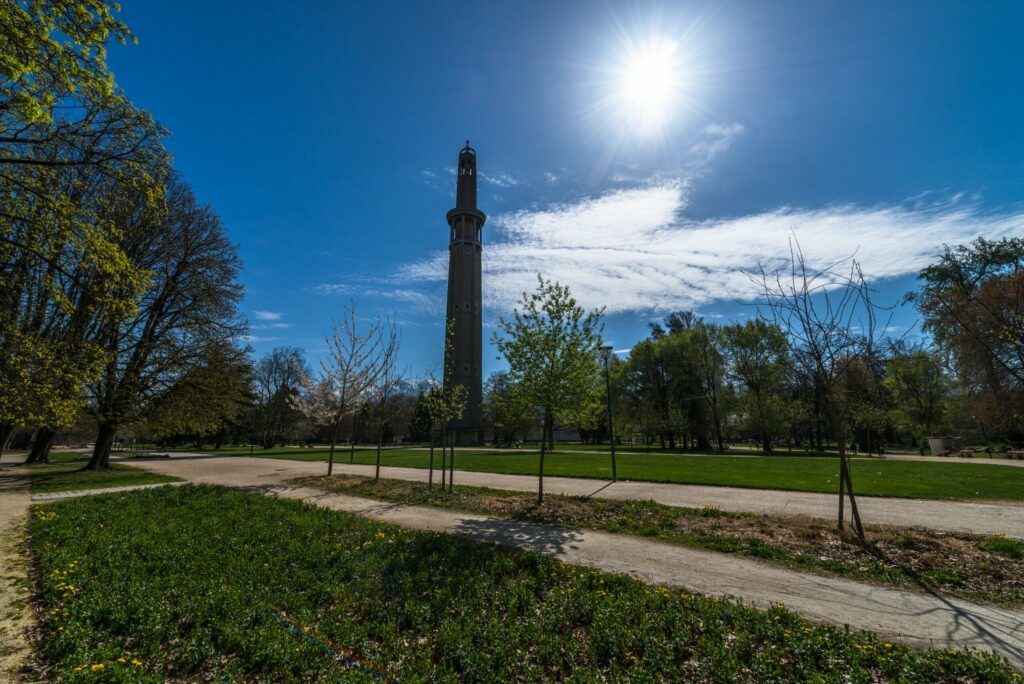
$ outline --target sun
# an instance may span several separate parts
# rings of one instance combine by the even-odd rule
[[[638,44],[628,45],[621,66],[615,70],[613,101],[626,126],[643,135],[659,134],[679,108],[685,86],[679,52],[676,43],[665,39],[653,38]]]

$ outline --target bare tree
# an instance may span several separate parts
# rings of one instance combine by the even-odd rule
[[[757,281],[762,289],[769,314],[764,317],[787,333],[794,360],[821,390],[836,442],[840,461],[839,486],[838,527],[841,532],[844,525],[844,500],[848,495],[856,534],[863,540],[864,534],[854,491],[846,449],[849,422],[848,405],[844,380],[850,365],[872,357],[875,345],[876,309],[859,263],[853,257],[820,269],[809,268],[798,243],[793,242],[791,250],[789,275],[778,272],[769,273],[762,267]]]
[[[284,438],[295,421],[294,402],[303,385],[302,378],[308,374],[301,350],[297,348],[279,347],[261,357],[254,366],[253,387],[256,402],[255,427],[261,445],[268,450]]]
[[[332,475],[335,450],[341,425],[346,418],[354,415],[379,390],[383,379],[393,375],[399,344],[399,337],[394,321],[377,317],[365,330],[360,330],[355,307],[353,303],[339,325],[333,323],[330,334],[326,336],[327,356],[320,361],[321,376],[318,381],[303,373],[303,392],[297,404],[311,420],[329,428],[330,442],[327,476]]]
[[[389,422],[396,414],[397,403],[390,400],[395,389],[401,385],[402,375],[397,371],[395,355],[391,354],[385,358],[378,381],[374,389],[378,402],[376,414],[377,422],[377,440],[374,482],[378,481],[380,476],[382,443],[385,428]]]

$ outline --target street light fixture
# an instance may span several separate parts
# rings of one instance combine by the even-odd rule
[[[616,457],[615,448],[615,439],[613,423],[612,398],[611,393],[610,380],[609,361],[613,351],[613,347],[609,346],[603,346],[602,348],[606,380],[606,389],[608,420],[612,470],[612,477],[613,481],[617,481]]]

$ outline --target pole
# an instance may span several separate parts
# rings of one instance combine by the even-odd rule
[[[612,400],[610,382],[609,359],[612,351],[612,347],[603,347],[604,355],[604,362],[606,381],[606,390],[608,421],[611,457],[612,473],[612,480],[617,482],[616,454],[615,449],[615,439],[613,421],[613,415]]]

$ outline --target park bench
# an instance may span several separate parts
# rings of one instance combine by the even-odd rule
[[[1009,459],[1013,459],[1024,460],[1024,450],[1008,450],[1005,455]]]
[[[966,457],[971,458],[975,455],[973,450],[966,449],[964,450],[959,450],[959,455],[962,457]]]

